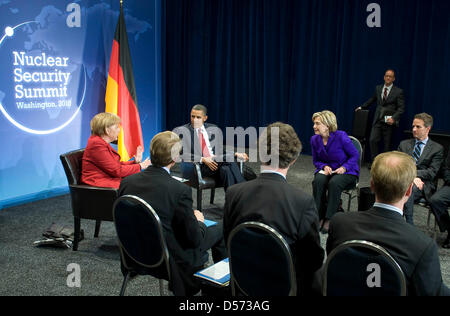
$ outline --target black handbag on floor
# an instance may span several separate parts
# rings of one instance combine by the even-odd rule
[[[68,226],[64,226],[56,223],[52,223],[43,233],[44,239],[36,241],[32,244],[35,246],[51,246],[65,248],[71,248],[74,240],[74,229]],[[80,232],[80,242],[84,237],[84,232],[82,229]]]

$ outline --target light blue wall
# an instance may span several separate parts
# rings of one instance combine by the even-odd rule
[[[0,132],[0,140],[2,147],[0,158],[0,209],[10,206],[62,194],[68,192],[67,181],[59,158],[60,154],[85,146],[90,133],[89,121],[96,113],[105,111],[104,97],[113,38],[119,12],[119,0],[98,1],[24,0],[0,0]],[[138,104],[143,131],[146,157],[151,137],[162,129],[160,46],[161,0],[125,0],[124,5],[125,17],[134,72]],[[33,92],[37,88],[58,88],[59,96],[52,95],[35,98],[25,98],[23,91]],[[22,55],[33,58],[36,65],[22,64]],[[67,61],[66,65],[55,64],[57,57]],[[42,65],[45,58],[48,64],[53,63],[47,57],[54,57],[55,65]],[[70,103],[70,107],[60,107],[58,101]],[[43,78],[50,78],[53,82],[42,82]]]

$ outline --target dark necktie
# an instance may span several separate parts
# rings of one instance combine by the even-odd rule
[[[386,87],[385,86],[383,97],[383,101],[385,101],[387,97],[387,92],[388,88]]]
[[[420,157],[421,153],[421,148],[423,144],[424,143],[420,141],[418,142],[417,142],[414,148],[413,155],[414,160],[415,158],[416,165]]]

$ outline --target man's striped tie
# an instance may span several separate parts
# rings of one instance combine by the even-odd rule
[[[416,165],[420,157],[421,153],[421,148],[423,144],[424,143],[420,141],[416,143],[413,153],[413,158],[415,159]]]

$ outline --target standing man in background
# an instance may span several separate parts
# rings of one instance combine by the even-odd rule
[[[400,117],[405,109],[403,90],[393,85],[395,78],[395,72],[389,68],[385,73],[384,78],[384,85],[380,85],[376,86],[374,95],[366,102],[361,106],[356,109],[356,111],[363,109],[365,110],[371,107],[372,104],[376,102],[377,105],[374,117],[373,124],[369,141],[372,160],[379,154],[379,144],[382,138],[384,142],[383,152],[391,151],[392,141],[392,137],[395,127],[398,127]]]

